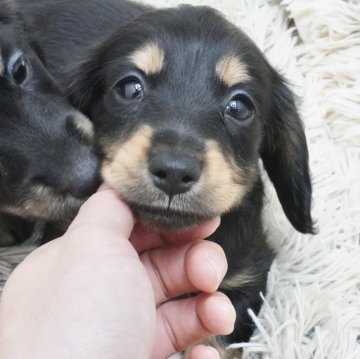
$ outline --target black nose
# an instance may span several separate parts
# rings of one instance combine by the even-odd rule
[[[201,174],[201,161],[195,157],[166,152],[155,154],[151,159],[149,165],[149,170],[153,180],[154,185],[170,196],[187,192],[198,180]]]
[[[68,181],[65,182],[64,192],[68,192],[75,197],[79,198],[83,198],[87,197],[91,195],[96,191],[99,186],[101,181],[99,172],[100,170],[100,162],[98,158],[94,155],[95,156],[89,156],[86,160],[82,160],[79,164],[75,169],[73,174]]]
[[[32,182],[49,187],[61,194],[70,194],[75,197],[81,199],[85,198],[93,194],[97,189],[101,183],[100,174],[100,159],[94,154],[91,153],[86,156],[81,156],[71,163],[70,164],[66,161],[57,166],[53,166],[50,164],[38,168],[38,173],[32,177]]]

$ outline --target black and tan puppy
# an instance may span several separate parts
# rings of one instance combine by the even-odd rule
[[[35,221],[39,219],[52,222],[61,222],[72,218],[85,198],[95,191],[98,181],[99,160],[93,149],[93,130],[91,122],[71,106],[41,62],[39,49],[27,34],[23,31],[15,10],[9,7],[6,2],[0,2],[0,182],[0,245],[9,245],[24,240],[31,235]]]
[[[257,313],[261,304],[259,293],[266,290],[266,279],[273,255],[266,242],[261,221],[263,190],[259,166],[260,158],[274,185],[283,208],[289,220],[299,232],[313,233],[313,225],[310,212],[311,202],[311,187],[306,139],[294,102],[293,96],[280,75],[272,68],[252,41],[242,32],[223,18],[217,11],[207,7],[182,6],[177,8],[156,10],[123,1],[99,0],[37,0],[29,2],[24,0],[22,4],[30,31],[37,35],[52,73],[71,93],[73,102],[93,121],[97,139],[105,156],[102,172],[104,180],[118,191],[142,221],[162,228],[178,228],[194,225],[217,215],[222,215],[221,227],[210,238],[222,246],[227,256],[229,269],[221,288],[231,299],[237,311],[236,327],[232,335],[217,339],[217,347],[224,347],[230,343],[248,340],[254,327],[246,312],[249,307]],[[69,72],[63,70],[70,66]]]

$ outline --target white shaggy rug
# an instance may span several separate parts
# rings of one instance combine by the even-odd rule
[[[244,350],[243,359],[360,359],[360,0],[351,0],[195,0],[190,4],[206,4],[218,8],[233,22],[247,32],[264,52],[272,64],[291,81],[294,90],[303,101],[299,106],[305,124],[309,147],[314,190],[313,216],[317,221],[319,235],[309,236],[298,234],[286,220],[271,184],[267,185],[268,204],[264,212],[264,218],[269,234],[269,239],[278,254],[269,274],[268,288],[263,307],[258,317],[253,316],[257,328],[250,343],[239,344]],[[27,251],[27,247],[0,250],[0,281],[4,281],[13,267]],[[185,1],[147,0],[150,4],[158,6],[171,6]]]

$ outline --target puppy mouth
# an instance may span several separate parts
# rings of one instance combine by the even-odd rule
[[[138,220],[143,223],[155,228],[169,230],[174,229],[174,230],[188,227],[192,227],[212,218],[211,214],[208,216],[205,214],[200,214],[192,212],[187,212],[179,210],[175,210],[170,208],[163,208],[152,206],[146,206],[133,203],[128,203],[130,207],[133,211]]]
[[[42,220],[50,222],[59,222],[68,223],[75,217],[81,206],[87,198],[78,198],[69,193],[63,194],[57,192],[50,187],[42,185],[37,185],[26,191],[26,194],[21,202],[16,205],[7,205],[4,209],[7,213],[31,220]]]
[[[60,195],[59,198],[58,202],[59,206],[57,210],[56,211],[56,206],[54,206],[54,216],[56,220],[60,220],[63,218],[66,220],[71,220],[75,217],[81,206],[89,197],[79,198],[71,194],[68,194],[64,195]]]
[[[82,204],[86,201],[88,197],[79,198],[70,193],[58,193],[54,191],[49,190],[44,196],[40,196],[34,203],[38,208],[37,216],[45,220],[50,221],[58,221],[66,223],[72,221],[78,212]]]

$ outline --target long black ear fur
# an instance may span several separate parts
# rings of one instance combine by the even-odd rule
[[[67,69],[70,76],[67,76],[73,80],[67,85],[67,92],[70,98],[71,103],[85,114],[89,116],[89,109],[92,99],[99,95],[102,89],[103,84],[99,78],[99,74],[101,74],[101,67],[102,61],[92,52],[90,50],[86,59],[78,63]]]
[[[264,132],[264,140],[262,146],[261,154],[265,169],[274,185],[280,202],[287,217],[292,224],[299,232],[306,233],[314,233],[314,228],[311,216],[311,209],[312,189],[309,170],[308,150],[303,125],[299,117],[295,104],[293,94],[287,86],[281,76],[274,71],[273,76],[274,80],[273,85],[272,109],[266,121]]]

